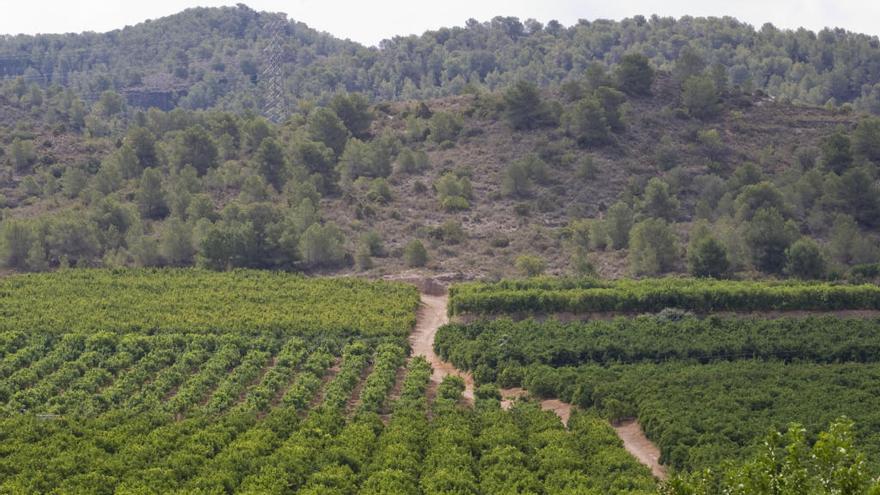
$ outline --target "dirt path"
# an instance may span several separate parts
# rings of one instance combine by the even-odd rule
[[[471,375],[456,368],[450,363],[444,361],[434,352],[433,345],[436,333],[440,326],[448,323],[447,308],[448,295],[435,295],[421,294],[421,305],[417,317],[417,323],[414,331],[410,337],[410,342],[413,356],[424,356],[431,365],[433,369],[429,391],[429,397],[433,397],[438,386],[447,375],[461,376],[465,382],[465,390],[462,397],[467,403],[472,405],[474,401],[474,383]]]
[[[650,441],[645,435],[640,425],[637,420],[627,420],[615,425],[612,425],[619,437],[623,441],[625,449],[640,462],[650,468],[653,475],[662,480],[667,479],[667,475],[666,468],[659,463],[660,455],[660,449]]]
[[[433,397],[437,387],[446,375],[456,375],[464,378],[466,387],[463,397],[471,405],[474,401],[474,383],[471,375],[456,368],[451,364],[441,360],[434,351],[433,345],[437,329],[448,322],[447,311],[447,295],[433,296],[422,293],[421,304],[417,317],[416,327],[410,338],[412,354],[425,356],[433,369],[429,391],[429,397]],[[667,478],[666,468],[659,463],[660,451],[645,435],[637,421],[631,420],[612,426],[622,441],[626,450],[640,462],[650,468],[653,475],[662,480]],[[541,400],[541,408],[555,413],[566,426],[574,407],[570,404],[556,399]],[[517,398],[528,394],[523,388],[510,388],[500,390],[502,398],[501,407],[508,410]]]

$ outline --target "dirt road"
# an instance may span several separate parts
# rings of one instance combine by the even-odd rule
[[[617,425],[613,425],[616,432],[623,442],[626,450],[643,464],[650,468],[653,475],[662,480],[667,479],[667,473],[665,467],[659,463],[660,455],[660,449],[650,441],[645,435],[639,423],[635,420],[626,420]]]
[[[439,328],[448,322],[447,309],[448,296],[444,295],[430,295],[422,293],[421,304],[417,317],[416,327],[410,338],[413,356],[424,356],[432,366],[433,370],[429,392],[431,396],[436,392],[436,388],[447,375],[461,376],[465,382],[464,400],[470,404],[474,403],[474,383],[471,374],[455,368],[452,364],[441,360],[434,351],[433,346],[436,333]],[[613,427],[627,451],[640,462],[650,468],[654,476],[660,479],[667,479],[666,469],[659,463],[660,451],[644,434],[638,422],[630,420]],[[572,405],[556,399],[541,400],[541,409],[553,411],[566,426],[572,411]],[[509,409],[516,398],[528,394],[526,390],[519,388],[501,389],[502,408]]]
[[[456,368],[450,363],[444,361],[434,352],[433,345],[436,333],[440,326],[448,323],[447,308],[448,296],[444,295],[437,296],[421,294],[421,305],[417,317],[416,327],[410,338],[410,342],[413,356],[424,356],[432,366],[433,372],[430,385],[432,395],[445,376],[452,375],[463,377],[465,384],[465,390],[462,398],[471,405],[474,401],[474,383],[471,375]]]

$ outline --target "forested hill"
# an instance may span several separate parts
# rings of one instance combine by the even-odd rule
[[[545,86],[579,76],[593,64],[612,69],[628,51],[643,53],[661,70],[672,69],[676,60],[710,69],[736,87],[762,90],[775,97],[815,105],[852,103],[859,109],[880,114],[880,44],[877,37],[851,33],[841,29],[782,31],[768,24],[758,29],[731,18],[667,18],[638,16],[620,21],[584,20],[572,26],[499,16],[487,22],[467,21],[465,27],[445,28],[418,36],[395,37],[372,48],[321,33],[279,14],[259,13],[241,4],[236,7],[190,9],[172,16],[101,34],[96,33],[0,37],[0,77],[70,87],[85,100],[96,100],[103,91],[114,90],[125,95],[131,105],[197,109],[214,108],[237,111],[266,108],[266,94],[293,109],[302,98],[324,101],[340,90],[365,93],[375,100],[428,98],[459,94],[477,85],[493,91],[519,79]]]

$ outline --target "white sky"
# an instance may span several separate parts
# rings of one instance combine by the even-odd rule
[[[815,31],[827,26],[845,28],[851,31],[880,35],[880,0],[663,0],[425,0],[249,0],[244,2],[254,9],[288,13],[289,18],[304,22],[314,28],[370,45],[395,35],[417,34],[443,26],[463,25],[469,17],[484,21],[498,15],[516,16],[521,19],[534,18],[542,22],[555,19],[567,26],[582,18],[590,19],[603,18],[618,19],[638,14],[649,16],[654,13],[664,16],[715,16],[730,15],[759,27],[767,21],[781,28],[805,27]],[[235,0],[1,0],[0,34],[97,31],[102,32],[172,14],[193,6],[235,5]]]

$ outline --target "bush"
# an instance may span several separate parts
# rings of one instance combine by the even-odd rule
[[[546,262],[540,257],[532,255],[521,255],[515,259],[515,266],[524,276],[533,277],[540,275],[546,270]]]
[[[838,128],[831,134],[822,139],[821,147],[822,161],[822,165],[828,170],[836,173],[839,175],[845,172],[852,164],[853,158],[851,140],[842,128]]]
[[[678,247],[674,232],[663,219],[648,219],[634,225],[630,234],[629,247],[629,261],[631,272],[635,275],[652,275],[671,270],[678,259]]]
[[[344,262],[346,255],[344,247],[345,237],[343,233],[335,224],[329,223],[323,226],[315,222],[303,234],[299,242],[299,250],[304,262],[311,267],[328,267],[339,266]]]
[[[532,185],[527,165],[521,161],[514,161],[508,165],[504,172],[502,180],[502,193],[507,196],[524,197],[530,193]]]
[[[852,148],[855,153],[868,159],[875,162],[880,162],[880,118],[876,117],[872,117],[861,120],[853,132],[852,139]]]
[[[704,119],[717,115],[719,110],[718,101],[718,96],[714,81],[708,76],[701,75],[699,76],[692,76],[685,80],[682,89],[682,103],[688,111],[690,115],[700,119]]]
[[[409,267],[422,267],[427,263],[428,257],[427,251],[422,243],[418,239],[414,239],[405,245],[403,255],[405,264]]]
[[[629,245],[630,233],[633,223],[633,213],[630,207],[622,201],[619,201],[610,207],[606,215],[606,219],[601,223],[605,224],[599,229],[604,231],[596,234],[591,233],[595,248],[605,248],[601,246],[603,239],[607,239],[613,250],[625,249]]]
[[[787,262],[786,263],[785,272],[790,275],[802,279],[817,279],[824,278],[826,271],[826,263],[825,258],[819,247],[815,241],[807,237],[803,237],[791,245],[786,251]]]
[[[678,199],[671,195],[669,191],[669,184],[662,180],[655,177],[650,180],[646,186],[641,206],[641,210],[642,214],[648,217],[659,218],[669,221],[673,221],[678,215],[678,211],[680,206]]]
[[[647,57],[641,54],[632,53],[623,56],[617,68],[616,77],[619,89],[626,93],[634,95],[646,95],[650,94],[654,76],[654,71],[650,65]]]
[[[687,255],[689,268],[691,274],[697,277],[704,277],[721,278],[725,277],[730,269],[730,263],[727,254],[726,248],[716,239],[710,235],[698,238],[690,244]]]
[[[430,136],[431,140],[437,143],[454,142],[458,137],[463,127],[462,118],[451,113],[445,112],[437,112],[430,118],[429,122]]]
[[[797,236],[797,227],[791,222],[786,223],[781,214],[774,208],[765,208],[757,210],[752,221],[745,226],[745,241],[751,252],[752,260],[757,269],[766,273],[782,273],[786,260],[786,250]]]
[[[573,105],[563,114],[562,123],[567,134],[576,140],[582,146],[600,145],[609,142],[611,137],[610,133],[611,129],[607,120],[604,109],[596,97],[588,97],[580,100]]]
[[[517,130],[525,130],[538,128],[552,123],[552,115],[550,109],[542,100],[537,86],[529,82],[521,80],[512,85],[504,94],[505,117],[513,128]]]

